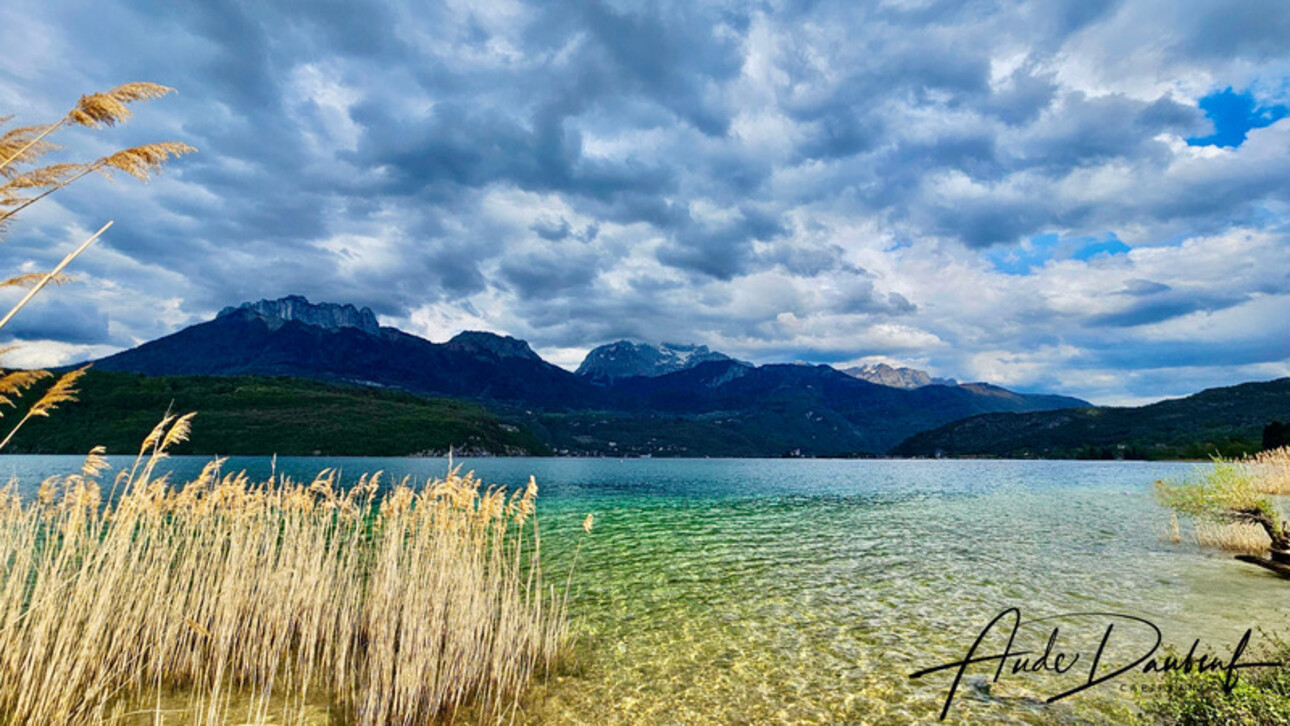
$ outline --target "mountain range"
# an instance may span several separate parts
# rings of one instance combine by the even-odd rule
[[[593,406],[602,404],[600,388],[538,357],[524,341],[491,333],[465,332],[440,345],[393,328],[357,325],[368,316],[350,306],[310,305],[316,309],[302,315],[299,297],[270,302],[290,301],[291,305],[272,305],[268,301],[226,309],[214,319],[94,362],[95,370],[139,373],[151,376],[236,375],[278,376],[384,387],[421,394],[504,402],[555,409],[572,405]],[[289,318],[280,317],[277,311],[292,311]]]
[[[214,319],[94,362],[94,369],[158,376],[276,376],[382,388],[480,402],[505,421],[530,430],[554,451],[573,454],[636,455],[741,455],[746,456],[880,454],[912,435],[966,417],[989,412],[1021,412],[1088,406],[1088,402],[1064,396],[1021,394],[985,384],[899,386],[878,384],[823,365],[752,365],[702,347],[671,344],[659,347],[622,341],[593,349],[576,374],[544,361],[522,339],[470,330],[440,344],[379,324],[370,310],[328,303],[314,304],[299,295],[226,308]]]

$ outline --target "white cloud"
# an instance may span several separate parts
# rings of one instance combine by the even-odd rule
[[[15,270],[47,267],[71,230],[117,218],[112,241],[76,264],[87,284],[57,293],[103,313],[75,329],[108,348],[158,336],[243,300],[289,294],[372,306],[387,321],[440,341],[467,327],[515,334],[570,368],[583,350],[618,337],[699,342],[751,360],[908,360],[943,375],[1049,389],[1106,400],[1138,400],[1286,369],[1276,345],[1290,281],[1290,118],[1252,132],[1240,148],[1189,147],[1184,139],[1209,132],[1197,99],[1221,88],[1250,89],[1261,103],[1286,103],[1290,62],[1278,6],[1252,0],[1246,21],[1211,4],[1035,2],[992,7],[917,2],[776,4],[753,12],[735,3],[686,4],[621,12],[604,4],[450,3],[416,12],[383,1],[298,10],[261,3],[236,12],[193,6],[156,14],[157,0],[94,5],[22,0],[0,12],[0,36],[30,35],[31,53],[0,62],[0,102],[29,122],[60,113],[71,97],[149,72],[181,93],[138,108],[138,118],[118,130],[70,135],[70,152],[100,153],[137,141],[180,139],[201,148],[149,187],[86,181],[23,214],[0,254],[0,265]],[[1085,241],[1113,236],[1135,248],[1129,253],[1078,260]],[[88,68],[59,49],[93,44],[97,62]],[[1004,275],[992,262],[1010,256],[1030,267],[1029,275]],[[53,363],[68,351],[40,343],[30,360]],[[1059,235],[1056,245],[1029,242],[1040,232]]]

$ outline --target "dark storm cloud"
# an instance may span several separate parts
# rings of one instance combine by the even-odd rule
[[[1035,120],[1039,114],[1051,104],[1057,92],[1057,86],[1050,74],[1037,74],[1030,70],[1019,68],[1010,75],[1002,88],[991,93],[984,106],[987,111],[1011,126],[1022,126]]]
[[[568,221],[564,219],[560,219],[558,223],[547,220],[540,220],[529,227],[540,237],[548,241],[559,241],[569,237],[572,232],[571,227]]]
[[[1172,289],[1169,285],[1153,281],[1142,279],[1131,279],[1126,282],[1124,288],[1118,293],[1138,297],[1142,297],[1164,292],[1168,291]]]
[[[1097,351],[1087,363],[1094,365],[1131,370],[1237,366],[1283,361],[1290,356],[1290,341],[1283,337],[1268,339],[1213,342],[1176,341],[1147,343],[1133,346],[1116,346]]]
[[[1132,327],[1156,323],[1197,312],[1212,312],[1233,307],[1249,300],[1249,294],[1224,294],[1216,295],[1203,291],[1171,290],[1167,289],[1141,297],[1128,307],[1120,311],[1094,316],[1090,320],[1090,324],[1097,326]]]
[[[833,271],[844,271],[871,278],[870,274],[846,261],[844,248],[837,245],[824,245],[792,244],[786,240],[774,245],[770,252],[760,256],[760,261],[774,263],[792,275],[810,278],[817,277]]]
[[[50,339],[75,344],[95,344],[114,343],[109,334],[108,318],[104,311],[51,296],[35,300],[5,327],[6,334],[19,339]]]
[[[752,247],[753,241],[768,241],[785,234],[787,230],[775,216],[750,208],[739,209],[738,219],[728,222],[708,223],[690,218],[677,226],[673,240],[660,251],[658,257],[664,264],[727,281],[738,274],[746,272],[755,257]]]
[[[1172,51],[1188,59],[1197,56],[1225,59],[1236,57],[1257,61],[1284,57],[1286,50],[1285,38],[1290,37],[1290,16],[1285,11],[1285,5],[1275,0],[1249,0],[1236,4],[1214,4],[1193,0],[1178,4],[1176,11],[1191,32],[1181,34]]]
[[[1080,165],[1090,165],[1116,158],[1149,159],[1163,155],[1165,148],[1154,138],[1162,132],[1186,133],[1200,128],[1202,115],[1193,107],[1184,106],[1164,96],[1150,103],[1115,95],[1092,98],[1083,93],[1073,93],[1061,98],[1061,115],[1021,147],[1025,159],[1017,163],[1016,167],[1037,167],[1050,174],[1063,175]]]
[[[963,242],[972,247],[988,247],[993,245],[1013,242],[1032,235],[1043,229],[1051,218],[1051,214],[1041,206],[1025,200],[998,198],[987,198],[966,203],[953,203],[929,210],[935,223],[933,229],[944,236],[956,236]]]
[[[541,300],[563,295],[576,294],[595,279],[598,273],[599,263],[594,253],[569,254],[552,251],[540,252],[509,256],[499,265],[502,278],[524,299]]]
[[[736,43],[712,38],[710,29],[721,14],[703,10],[701,5],[684,3],[673,7],[671,13],[657,15],[616,11],[602,2],[579,2],[586,29],[595,40],[601,52],[597,57],[607,59],[615,73],[616,91],[634,90],[659,101],[683,120],[708,135],[724,135],[730,119],[723,111],[707,101],[703,86],[707,83],[725,81],[739,72],[741,61]]]

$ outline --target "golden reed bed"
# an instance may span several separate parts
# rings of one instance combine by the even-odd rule
[[[326,703],[329,720],[359,724],[422,724],[467,705],[476,717],[506,720],[515,715],[520,695],[534,671],[550,664],[566,637],[566,595],[543,583],[539,562],[540,539],[534,514],[536,484],[514,493],[482,486],[470,473],[411,487],[404,481],[382,490],[377,473],[342,493],[331,470],[306,483],[283,480],[252,483],[242,474],[222,474],[215,460],[194,481],[175,487],[152,473],[168,447],[186,438],[191,415],[164,421],[150,434],[132,468],[101,484],[105,461],[96,450],[79,473],[44,481],[34,502],[21,502],[11,481],[0,498],[0,724],[80,724],[161,719],[171,723],[294,723]]]
[[[1255,479],[1256,485],[1262,493],[1273,495],[1290,495],[1290,447],[1280,448],[1261,452],[1243,462],[1248,467]]]

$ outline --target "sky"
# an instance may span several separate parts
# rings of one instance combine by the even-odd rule
[[[383,323],[441,342],[464,328],[525,338],[546,360],[573,369],[591,347],[618,339],[701,344],[749,361],[908,364],[939,375],[1126,406],[1290,372],[1290,16],[1282,0],[1196,1],[872,2],[392,2],[321,0],[291,2],[6,0],[1,6],[0,113],[23,125],[56,120],[86,94],[135,80],[165,84],[178,92],[134,107],[136,117],[115,129],[60,131],[58,161],[93,158],[138,142],[181,141],[198,148],[147,185],[89,177],[21,213],[0,246],[0,264],[11,273],[45,270],[110,218],[114,229],[72,266],[77,282],[46,290],[3,331],[22,345],[4,358],[8,365],[54,365],[98,357],[208,319],[225,306],[288,294],[371,307]]]

